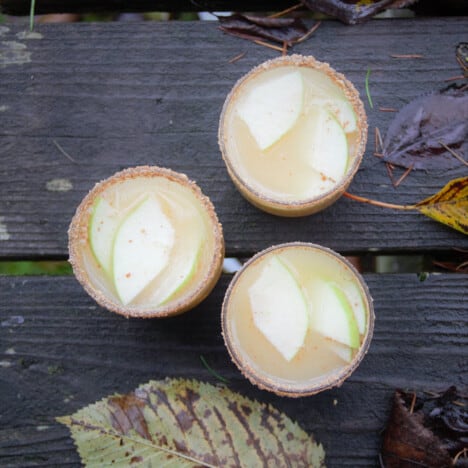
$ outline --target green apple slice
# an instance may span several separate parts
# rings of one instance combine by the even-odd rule
[[[345,99],[323,98],[317,97],[311,100],[310,104],[321,107],[333,114],[346,133],[354,132],[357,128],[357,122],[354,110],[350,102]]]
[[[112,249],[114,236],[120,221],[119,213],[104,197],[99,197],[94,204],[89,225],[89,238],[91,250],[98,263],[107,274],[111,276],[112,266]]]
[[[180,228],[176,231],[184,234],[176,235],[170,262],[157,278],[148,285],[149,292],[144,301],[152,304],[159,305],[163,304],[172,298],[186,286],[196,273],[198,264],[203,251],[203,242],[205,238],[205,227],[200,214],[196,208],[188,201],[172,193],[171,197],[164,197],[174,217],[176,223],[180,223]],[[146,294],[145,290],[142,294]]]
[[[116,233],[113,248],[113,270],[115,287],[121,301],[125,305],[131,302],[165,267],[168,263],[171,250],[174,243],[175,233],[171,223],[162,210],[157,200],[153,197],[148,197],[133,209],[122,222]]]
[[[309,322],[309,315],[307,302],[299,285],[286,265],[276,256],[272,256],[265,264],[258,278],[249,289],[248,294],[254,322],[256,326],[267,339],[287,361],[291,361],[303,345],[307,333]]]
[[[315,107],[309,112],[308,116],[300,130],[301,147],[304,148],[301,155],[302,159],[311,167],[322,174],[326,178],[330,179],[335,183],[339,181],[344,175],[346,171],[348,163],[348,148],[346,136],[344,130],[334,116],[326,110],[319,107]]]
[[[353,349],[348,346],[344,345],[341,343],[335,342],[330,340],[327,344],[328,345],[328,349],[331,351],[341,359],[345,362],[349,363],[352,361],[353,357]]]
[[[317,279],[313,283],[309,289],[312,299],[313,306],[311,314],[311,327],[322,335],[352,348],[359,348],[360,344],[360,338],[359,331],[353,309],[347,297],[344,293],[336,284]]]
[[[244,98],[240,100],[238,107],[238,114],[248,127],[257,144],[262,151],[267,149],[282,138],[295,124],[302,111],[304,89],[302,75],[299,71],[293,71],[282,75],[270,77],[250,88]]]

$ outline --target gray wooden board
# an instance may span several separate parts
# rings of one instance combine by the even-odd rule
[[[399,212],[342,199],[325,211],[307,218],[285,219],[266,214],[249,205],[238,193],[227,175],[217,144],[218,117],[225,97],[237,79],[258,63],[278,55],[275,51],[221,33],[212,22],[164,23],[38,25],[36,31],[42,39],[25,38],[18,26],[0,26],[0,253],[3,258],[66,257],[67,227],[77,205],[94,183],[127,166],[150,164],[170,167],[189,175],[214,202],[224,229],[228,255],[247,255],[275,243],[298,240],[317,242],[343,252],[448,249],[453,247],[468,248],[468,240],[463,235],[414,212]],[[430,196],[452,178],[467,174],[467,167],[434,173],[414,172],[395,190],[390,182],[384,164],[374,156],[374,127],[379,127],[383,134],[395,114],[380,111],[378,107],[400,108],[416,96],[447,86],[444,80],[461,73],[455,58],[455,45],[466,38],[466,18],[373,21],[360,26],[348,27],[336,22],[324,22],[312,37],[294,48],[294,52],[314,55],[347,75],[360,91],[368,112],[369,140],[363,164],[350,188],[352,193],[393,203],[411,204]],[[368,68],[371,72],[369,83],[374,108],[370,110],[365,93],[365,78]],[[423,54],[421,59],[396,59],[391,54]],[[234,64],[228,61],[242,52],[246,54]],[[61,152],[56,143],[68,154]]]
[[[35,14],[60,13],[95,13],[103,11],[110,12],[143,12],[164,11],[177,12],[200,11],[222,11],[226,10],[245,11],[261,11],[270,10],[279,11],[290,7],[292,2],[285,0],[276,0],[272,9],[272,3],[265,0],[259,0],[240,2],[235,2],[227,0],[205,0],[201,1],[187,0],[134,0],[127,2],[120,0],[68,0],[64,1],[50,0],[43,0],[35,5]],[[0,6],[3,13],[13,15],[29,15],[30,9],[30,2],[26,0],[0,0]]]
[[[230,388],[252,398],[272,404],[295,420],[325,446],[328,467],[376,466],[381,437],[379,432],[385,426],[394,389],[440,390],[452,384],[468,390],[468,342],[466,304],[468,293],[467,275],[435,274],[422,282],[414,275],[365,275],[374,299],[376,318],[374,338],[369,352],[355,373],[340,387],[312,397],[297,399],[281,398],[257,389],[245,380],[230,360],[220,333],[220,305],[230,277],[224,276],[212,294],[197,308],[179,317],[162,320],[128,320],[98,307],[71,277],[46,277],[0,278],[0,463],[1,467],[55,466],[78,465],[79,461],[66,428],[54,422],[56,416],[67,414],[115,392],[124,393],[151,379],[170,377],[192,378],[217,383],[200,361],[200,355],[204,356],[212,368],[230,381]]]

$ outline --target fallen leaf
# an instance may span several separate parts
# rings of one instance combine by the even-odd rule
[[[266,39],[281,44],[285,43],[289,45],[299,40],[306,34],[308,30],[306,26],[300,19],[294,18],[279,18],[261,17],[239,14],[218,17],[220,24],[220,29],[229,34],[239,37],[251,40],[257,40]]]
[[[442,394],[418,394],[399,390],[395,394],[390,418],[384,433],[382,449],[382,457],[383,465],[387,468],[407,467],[416,466],[438,468],[444,468],[452,466],[468,466],[465,459],[465,464],[460,456],[466,448],[468,443],[468,398],[458,393],[455,387],[451,387]]]
[[[465,234],[468,234],[468,177],[464,177],[452,180],[443,187],[439,192],[432,196],[413,205],[400,205],[371,199],[345,192],[343,196],[356,201],[373,205],[385,208],[408,211],[416,210],[429,217],[441,223],[449,226]]]
[[[206,466],[229,467],[282,466],[307,467],[323,467],[325,455],[322,446],[318,444],[294,422],[274,408],[248,399],[223,387],[216,387],[206,383],[177,379],[168,379],[161,381],[152,381],[139,387],[128,395],[114,395],[86,407],[69,416],[59,417],[58,421],[68,426],[74,439],[83,463],[88,467],[116,466],[125,467],[138,463],[147,466],[160,466],[177,468]]]
[[[415,170],[422,169],[449,169],[461,165],[468,148],[468,93],[466,89],[452,86],[443,90],[417,98],[408,104],[396,115],[389,128],[385,137],[383,147],[383,160],[394,165]]]
[[[366,21],[379,12],[389,8],[400,8],[414,3],[417,0],[379,0],[375,1],[371,0],[302,0],[303,4],[312,11],[317,11],[336,18],[347,24],[356,24]]]
[[[447,225],[465,234],[468,234],[468,177],[462,177],[451,181],[444,186],[438,193],[416,204],[415,208],[425,215],[437,221]]]

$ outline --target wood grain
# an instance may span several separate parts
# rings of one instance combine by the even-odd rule
[[[221,33],[215,24],[201,22],[167,23],[39,25],[37,31],[43,39],[24,39],[18,26],[1,26],[0,47],[5,49],[0,62],[0,158],[0,192],[1,256],[5,258],[66,258],[67,227],[76,207],[86,192],[98,181],[125,167],[144,164],[167,166],[188,174],[212,198],[224,227],[228,255],[249,255],[274,243],[297,240],[317,242],[346,253],[376,251],[419,251],[468,247],[468,238],[417,213],[387,210],[342,199],[325,211],[307,218],[283,219],[265,214],[251,206],[239,195],[228,177],[217,146],[217,129],[219,114],[226,95],[236,80],[259,62],[277,56],[275,51]],[[314,55],[347,75],[360,91],[368,111],[369,141],[363,164],[350,188],[350,192],[375,199],[404,204],[417,202],[436,192],[451,178],[466,173],[466,166],[457,171],[438,173],[413,172],[397,190],[391,186],[384,164],[374,156],[374,127],[379,127],[383,134],[394,114],[377,110],[380,106],[399,108],[416,96],[447,85],[443,80],[461,73],[454,54],[456,44],[465,38],[466,22],[463,18],[377,21],[349,28],[334,22],[324,22],[309,41],[296,46],[294,52]],[[365,74],[371,68],[369,84],[375,109],[369,109],[364,90]],[[391,54],[421,53],[422,59],[394,59]],[[247,54],[234,64],[228,61],[242,52]]]
[[[100,308],[86,295],[72,277],[0,278],[0,417],[0,463],[1,467],[60,466],[79,466],[79,460],[66,429],[55,422],[55,416],[67,414],[114,392],[128,392],[147,380],[169,377],[184,377],[217,382],[199,360],[202,354],[212,368],[230,381],[230,388],[248,396],[272,404],[296,420],[325,445],[328,467],[376,466],[380,442],[380,431],[385,425],[394,389],[442,390],[450,384],[468,389],[468,318],[466,314],[468,276],[452,274],[431,275],[423,283],[414,275],[394,275],[365,275],[375,304],[376,322],[374,338],[369,352],[358,369],[342,386],[313,397],[298,399],[281,398],[259,390],[248,383],[230,361],[220,333],[220,305],[230,277],[225,275],[209,298],[198,307],[182,316],[163,320],[128,320]]]
[[[128,2],[112,0],[68,0],[64,1],[50,0],[42,0],[36,4],[36,14],[61,13],[130,12],[151,12],[155,11],[172,12],[207,11],[228,11],[232,10],[239,11],[263,11],[272,9],[272,4],[266,0],[259,0],[239,2],[234,2],[227,0],[133,0]],[[17,15],[28,15],[30,10],[30,2],[26,0],[0,0],[0,5],[4,14]],[[275,0],[273,11],[279,11],[295,4],[289,0]]]

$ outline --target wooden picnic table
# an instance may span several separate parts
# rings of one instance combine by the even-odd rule
[[[169,167],[194,179],[212,200],[224,229],[227,256],[247,258],[270,245],[288,241],[310,241],[371,262],[375,255],[402,254],[410,256],[437,253],[449,255],[455,248],[468,249],[468,238],[415,212],[388,210],[343,198],[321,213],[306,218],[284,219],[263,213],[245,202],[228,178],[217,144],[218,119],[225,96],[238,78],[259,62],[277,56],[278,52],[221,33],[214,22],[153,22],[145,23],[38,25],[30,35],[22,24],[0,24],[0,260],[63,260],[67,258],[67,228],[79,201],[96,182],[126,167],[147,164]],[[181,316],[162,320],[125,319],[97,306],[72,276],[0,276],[0,467],[79,466],[80,460],[67,429],[54,420],[115,392],[125,393],[150,380],[171,377],[191,378],[217,383],[200,361],[202,354],[213,369],[230,381],[229,387],[247,396],[272,404],[295,420],[325,446],[327,467],[376,466],[394,389],[442,390],[453,384],[466,389],[468,384],[467,274],[430,273],[425,280],[414,272],[393,274],[364,273],[374,300],[376,318],[374,338],[370,350],[356,372],[339,388],[302,399],[281,398],[253,387],[230,361],[220,333],[220,305],[231,275],[224,274],[210,296],[197,308]],[[466,17],[375,20],[351,28],[334,21],[325,21],[310,39],[294,47],[293,52],[312,55],[344,73],[360,91],[368,112],[369,138],[364,161],[349,190],[364,197],[408,205],[432,195],[450,179],[467,174],[466,168],[434,172],[414,171],[395,189],[390,181],[384,164],[374,153],[375,126],[384,134],[395,113],[380,111],[381,107],[398,109],[417,96],[448,85],[445,80],[461,73],[455,58],[455,46],[466,39]],[[365,75],[370,68],[369,89],[375,107],[370,108],[365,94]],[[395,54],[419,54],[420,58],[394,58]],[[232,64],[229,60],[242,53],[246,54]]]

